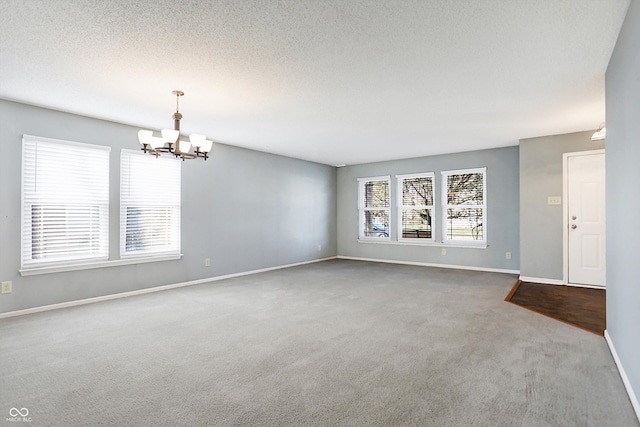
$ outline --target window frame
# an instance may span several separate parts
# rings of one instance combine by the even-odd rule
[[[436,241],[435,237],[437,226],[437,214],[436,203],[437,189],[434,172],[425,172],[421,173],[405,174],[395,176],[397,183],[397,240],[400,242],[406,242],[428,244],[432,244]],[[403,220],[403,212],[406,210],[425,210],[430,210],[431,214],[431,238],[404,237]],[[414,178],[431,178],[432,184],[432,205],[404,205],[403,182],[406,179],[411,179]]]
[[[442,191],[441,198],[441,212],[442,221],[441,225],[442,237],[442,242],[444,245],[461,246],[487,246],[487,178],[487,167],[480,167],[478,168],[461,169],[455,170],[441,171],[441,187]],[[478,208],[482,209],[482,239],[452,239],[448,238],[447,229],[447,209],[460,209],[460,207],[467,208]],[[476,174],[478,173],[482,174],[482,192],[483,196],[482,200],[482,204],[468,205],[450,205],[447,203],[449,198],[448,187],[448,177],[452,175],[469,174]]]
[[[392,193],[391,178],[389,174],[384,176],[369,177],[363,178],[358,178],[358,239],[366,241],[391,241],[391,226],[392,222],[391,211]],[[377,181],[386,181],[388,186],[389,195],[388,202],[388,206],[384,207],[365,207],[365,196],[364,198],[365,184],[368,182],[374,182]],[[386,230],[387,236],[364,236],[365,213],[368,211],[387,211],[388,224]]]
[[[21,228],[20,273],[47,271],[53,269],[72,269],[109,260],[110,160],[111,147],[93,144],[42,137],[24,134],[22,139],[21,200]],[[64,228],[66,253],[47,259],[46,255],[39,261],[34,259],[34,249],[33,210],[36,206],[53,208],[64,211]],[[49,156],[60,156],[61,160],[71,159],[76,156],[82,159],[95,158],[95,163],[91,161],[89,168],[79,168],[65,167],[55,168],[65,172],[54,176],[47,174],[55,169],[46,170],[51,165],[49,157],[43,164],[38,161],[39,152],[49,145]],[[76,233],[68,228],[68,223],[75,216],[68,211],[83,212],[88,210],[96,212],[84,220],[92,225],[86,230],[86,223],[81,230],[87,232],[91,244],[78,245],[76,250],[71,242],[78,237],[68,235]],[[60,187],[52,186],[55,190],[38,189],[38,179],[44,179],[50,186],[52,180],[70,183],[71,187],[60,192]],[[78,148],[78,153],[68,152],[61,146]],[[79,189],[73,189],[74,181],[83,183]],[[97,179],[89,186],[85,185],[88,179]],[[41,235],[46,235],[46,229],[42,229]],[[88,162],[83,162],[82,166],[86,166]],[[86,250],[90,246],[95,249]],[[33,148],[28,146],[35,143]]]

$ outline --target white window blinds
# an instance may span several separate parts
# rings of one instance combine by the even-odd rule
[[[69,265],[108,259],[109,191],[109,147],[24,135],[22,159],[22,208],[21,269],[27,269],[48,266]]]
[[[180,253],[181,172],[181,161],[176,159],[157,157],[130,150],[123,150],[121,156],[120,197],[120,257],[143,256],[176,255]]]

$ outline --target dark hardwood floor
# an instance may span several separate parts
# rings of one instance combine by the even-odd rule
[[[602,289],[581,288],[577,287],[552,285],[524,282],[518,281],[505,300],[512,303],[594,333],[603,336],[606,325],[606,291]]]

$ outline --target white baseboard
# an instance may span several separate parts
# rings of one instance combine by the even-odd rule
[[[338,255],[337,258],[340,259],[374,262],[408,265],[431,267],[454,269],[490,272],[513,274],[519,274],[520,270],[513,270],[492,268],[469,266],[460,265],[442,264],[419,262],[404,261],[380,259],[356,257],[344,256]]]
[[[216,281],[243,276],[287,268],[330,260],[337,258],[333,256],[325,258],[284,265],[219,276],[172,284],[126,292],[60,303],[9,312],[4,313],[0,313],[0,319],[35,313],[52,310],[76,306],[105,301],[150,293]]]
[[[520,276],[519,279],[520,280],[524,282],[528,282],[545,284],[560,285],[566,285],[566,283],[562,280],[546,278],[542,278],[525,276]]]
[[[604,336],[619,372],[631,402],[634,410],[639,421],[640,421],[640,403],[637,398],[620,360],[616,351],[613,343],[609,335],[607,330],[604,331]]]

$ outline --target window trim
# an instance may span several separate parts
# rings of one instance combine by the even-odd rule
[[[435,237],[437,226],[437,220],[436,197],[437,187],[435,181],[435,172],[422,172],[424,173],[419,173],[395,175],[397,190],[397,241],[403,243],[428,244],[432,244],[436,242]],[[422,178],[424,177],[431,178],[432,181],[433,201],[432,205],[425,205],[406,207],[403,203],[403,180],[411,178]],[[410,209],[416,210],[421,209],[430,209],[432,218],[431,231],[431,238],[417,238],[403,237],[403,228],[402,217],[403,211]]]
[[[385,242],[391,240],[392,219],[391,212],[392,195],[391,176],[389,175],[383,175],[385,176],[380,176],[360,178],[357,179],[358,183],[358,197],[357,201],[358,217],[358,240]],[[389,190],[389,207],[365,208],[364,205],[364,183],[372,181],[387,181]],[[389,220],[388,231],[388,236],[384,237],[370,237],[364,236],[364,215],[365,211],[387,211]]]
[[[441,225],[442,239],[442,244],[450,246],[487,246],[487,217],[487,167],[480,167],[478,168],[461,169],[453,170],[441,171],[441,190],[442,188],[441,203],[442,221]],[[482,220],[482,224],[483,238],[476,240],[455,240],[447,238],[447,209],[453,207],[461,205],[447,205],[448,195],[447,177],[451,175],[464,174],[473,174],[480,173],[483,175],[483,205],[463,205],[472,208],[481,208],[483,213]]]
[[[111,267],[140,264],[144,263],[177,260],[182,258],[184,254],[176,254],[178,255],[146,257],[136,257],[138,258],[129,257],[125,259],[110,260],[85,263],[81,264],[53,266],[40,267],[36,268],[20,269],[19,272],[21,276],[28,276],[44,274],[65,272]]]

